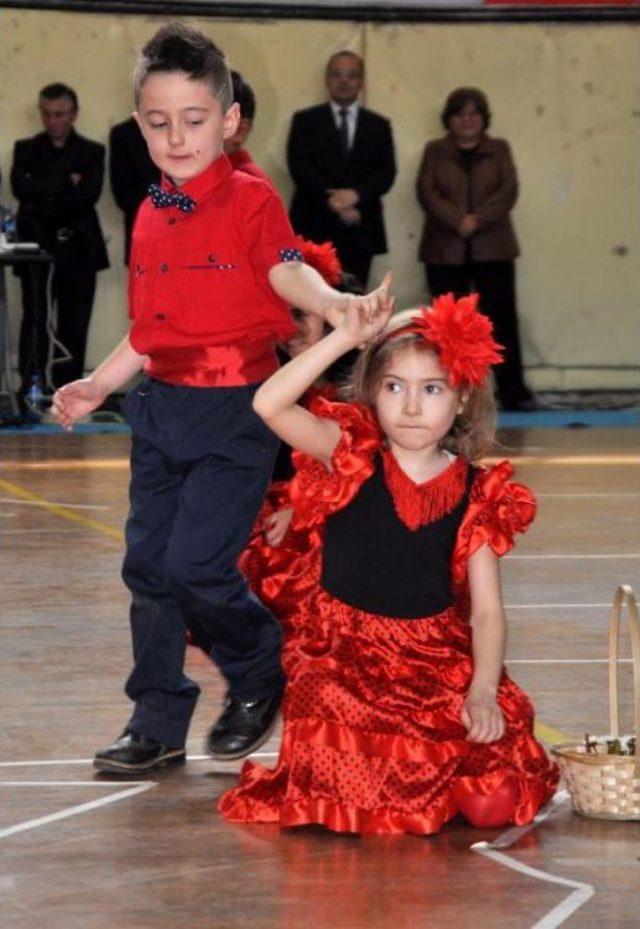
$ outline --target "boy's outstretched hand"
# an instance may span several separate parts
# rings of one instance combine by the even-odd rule
[[[101,405],[106,396],[89,377],[71,382],[56,391],[53,397],[52,406],[52,416],[63,428],[70,431],[76,421],[87,415]]]
[[[395,298],[390,296],[389,291],[392,280],[392,272],[387,272],[378,288],[364,296],[351,296],[340,325],[343,331],[348,334],[355,346],[362,346],[381,332],[387,324],[395,308]]]

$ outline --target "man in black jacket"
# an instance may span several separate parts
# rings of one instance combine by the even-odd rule
[[[110,180],[114,199],[124,214],[125,234],[125,265],[129,263],[132,229],[139,206],[148,194],[148,188],[151,183],[160,183],[160,171],[151,160],[146,143],[135,120],[131,118],[112,127],[109,138],[110,170]]]
[[[16,141],[11,176],[12,191],[19,202],[17,218],[19,235],[24,240],[35,241],[53,254],[55,261],[52,292],[57,308],[56,337],[71,356],[54,364],[52,377],[56,386],[83,376],[86,343],[95,290],[96,272],[109,266],[104,240],[95,208],[103,184],[105,147],[78,135],[73,127],[78,111],[77,96],[71,88],[59,82],[44,87],[39,96],[39,109],[45,131],[31,138]],[[30,281],[22,274],[23,316],[20,335],[19,361],[24,391],[33,375],[43,381],[48,349],[44,279]]]
[[[336,247],[345,270],[353,274],[366,286],[373,255],[387,252],[387,244],[380,197],[390,189],[396,172],[391,126],[387,119],[361,106],[357,100],[364,81],[364,63],[358,55],[349,51],[340,51],[332,56],[327,63],[325,78],[329,99],[327,103],[296,112],[292,120],[287,148],[289,170],[296,187],[290,210],[292,224],[297,232],[316,242],[331,240]]]

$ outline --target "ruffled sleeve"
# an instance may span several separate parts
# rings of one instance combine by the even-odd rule
[[[341,435],[332,457],[330,470],[317,459],[299,452],[293,452],[292,461],[296,471],[290,485],[290,500],[295,512],[293,524],[296,529],[312,529],[321,526],[328,516],[347,505],[354,497],[361,486],[373,473],[375,453],[380,448],[380,432],[372,413],[367,407],[359,404],[334,402],[319,397],[310,404],[310,410],[315,416],[336,420],[341,430]]]
[[[487,470],[478,470],[472,485],[469,504],[458,533],[452,567],[452,576],[454,583],[462,583],[466,580],[468,559],[486,542],[499,557],[503,556],[515,545],[515,533],[527,531],[536,514],[536,503],[534,495],[525,485],[510,480],[514,473],[512,465],[506,460]]]
[[[371,475],[375,466],[375,453],[379,446],[378,428],[369,409],[357,405],[332,402],[322,398],[316,398],[309,407],[314,414],[337,421],[341,429],[341,436],[332,458],[330,471],[315,458],[295,452],[292,458],[297,471],[291,482],[278,485],[271,489],[249,545],[240,559],[240,566],[247,576],[255,593],[275,614],[283,627],[286,645],[283,655],[283,665],[289,671],[295,659],[297,637],[308,620],[307,611],[301,609],[301,605],[317,588],[320,576],[323,529],[327,516],[344,506],[355,496],[362,483]],[[281,545],[273,548],[264,539],[264,522],[272,512],[287,506],[294,506],[294,516]]]

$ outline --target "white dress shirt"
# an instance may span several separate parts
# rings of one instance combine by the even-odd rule
[[[343,109],[346,110],[346,114],[348,134],[348,146],[350,150],[353,146],[357,123],[358,114],[360,106],[359,102],[355,101],[347,106],[343,106],[330,99],[330,103],[336,127],[340,131],[340,126],[341,118],[340,114]]]

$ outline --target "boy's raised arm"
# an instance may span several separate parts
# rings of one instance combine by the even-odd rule
[[[340,322],[350,301],[350,296],[339,291],[330,286],[315,269],[301,262],[281,262],[270,269],[268,276],[270,285],[283,300],[292,306],[320,316],[335,328]]]
[[[254,409],[275,433],[294,448],[328,463],[339,439],[340,431],[337,422],[314,416],[296,402],[330,365],[345,353],[369,340],[384,328],[393,310],[394,302],[388,292],[392,275],[387,274],[379,288],[364,297],[350,297],[345,314],[336,329],[320,341],[285,365],[260,387],[254,398]]]
[[[268,276],[270,285],[280,297],[292,306],[320,316],[335,328],[341,323],[348,307],[355,301],[375,303],[381,298],[388,300],[388,292],[391,281],[391,274],[387,274],[378,288],[361,297],[343,293],[330,286],[315,269],[301,262],[281,262],[270,269]]]

